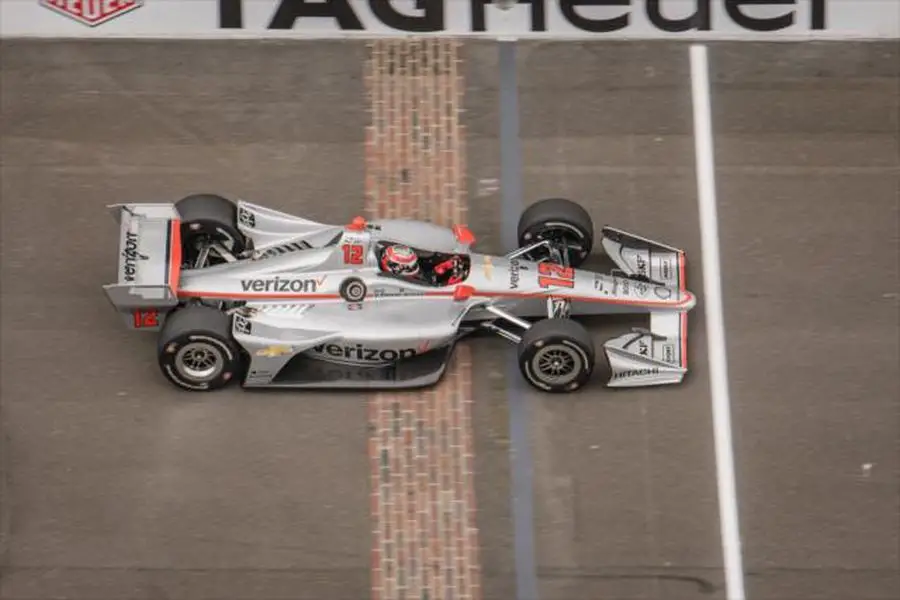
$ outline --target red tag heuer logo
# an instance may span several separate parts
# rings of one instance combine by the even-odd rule
[[[142,6],[145,0],[39,0],[41,5],[67,17],[71,18],[87,26],[95,27]]]

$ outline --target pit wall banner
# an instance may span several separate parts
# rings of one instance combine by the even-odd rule
[[[649,40],[658,39],[770,41],[900,39],[900,0],[116,0],[0,0],[0,37],[95,38],[165,38],[186,39],[273,38],[316,39],[394,37],[432,35],[510,39],[573,39]]]

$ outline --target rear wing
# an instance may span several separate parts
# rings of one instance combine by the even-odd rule
[[[117,283],[103,286],[107,297],[117,311],[122,313],[129,328],[155,331],[160,328],[166,314],[179,303],[177,295],[181,264],[181,241],[180,218],[173,204],[119,204],[108,207],[120,226],[119,231]]]
[[[631,387],[680,383],[687,371],[687,311],[651,311],[649,329],[635,329],[630,333],[605,342],[604,347],[612,372],[608,387]],[[665,293],[684,295],[686,290],[686,259],[684,251],[670,246],[610,227],[604,227],[602,244],[606,252],[626,276],[647,281],[658,286],[655,292],[658,296]]]

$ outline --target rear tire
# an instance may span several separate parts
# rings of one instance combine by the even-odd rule
[[[248,242],[237,227],[237,207],[233,202],[221,196],[209,194],[196,194],[183,198],[174,204],[182,219],[181,232],[184,263],[190,268],[194,266],[202,246],[216,241],[221,244],[233,254],[244,252],[248,247]],[[211,253],[206,266],[223,262],[216,253]]]
[[[569,266],[578,267],[586,260],[592,249],[594,241],[594,226],[591,217],[583,207],[573,201],[562,198],[546,198],[538,201],[527,208],[520,217],[518,225],[518,236],[519,248],[543,240],[552,240],[561,246],[566,245],[569,249]],[[540,260],[541,256],[528,256],[533,260]]]
[[[534,323],[523,335],[518,347],[518,361],[521,372],[527,382],[539,390],[552,393],[565,393],[574,392],[588,382],[594,369],[595,355],[593,340],[589,332],[579,323],[566,319],[546,319]]]
[[[231,317],[217,309],[201,305],[194,305],[175,311],[166,318],[158,340],[158,362],[164,376],[175,386],[191,391],[212,391],[224,387],[234,379],[242,377],[244,362],[241,349],[231,335]]]

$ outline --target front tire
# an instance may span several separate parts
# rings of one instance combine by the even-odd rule
[[[224,387],[234,379],[242,375],[244,361],[239,347],[231,335],[231,318],[226,314],[212,307],[197,305],[178,310],[168,316],[159,335],[158,348],[158,362],[164,376],[175,386],[191,391],[213,391]]]
[[[545,319],[535,323],[523,335],[518,347],[518,363],[523,376],[528,383],[539,390],[551,393],[567,393],[574,392],[588,382],[594,369],[595,355],[593,340],[589,332],[580,324],[567,319]]]
[[[518,225],[518,237],[519,247],[523,247],[539,241],[548,240],[560,248],[568,251],[569,266],[578,267],[588,258],[594,243],[594,227],[592,219],[585,209],[573,201],[563,198],[546,198],[538,201],[527,208],[520,217]],[[533,260],[540,260],[541,256],[528,256]]]
[[[210,253],[208,259],[201,265],[195,264],[203,248],[213,243],[220,243],[233,255],[240,254],[248,248],[248,242],[239,230],[237,223],[237,206],[226,198],[211,194],[196,194],[183,198],[174,204],[181,218],[181,233],[184,263],[191,269],[225,262],[216,253]]]

